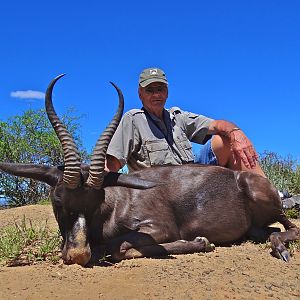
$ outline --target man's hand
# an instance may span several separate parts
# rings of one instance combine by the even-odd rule
[[[235,161],[241,160],[247,168],[251,169],[255,168],[257,160],[258,160],[258,155],[253,146],[251,142],[243,132],[239,129],[240,130],[232,130],[229,134],[228,136],[230,140],[231,150],[233,154]]]
[[[234,124],[230,122],[223,120],[213,120],[209,126],[208,130],[208,134],[216,134],[225,137],[229,142],[230,150],[232,154],[233,163],[235,164],[240,161],[244,164],[245,167],[249,169],[253,169],[256,167],[258,159],[258,155],[255,150],[253,145],[244,133]]]

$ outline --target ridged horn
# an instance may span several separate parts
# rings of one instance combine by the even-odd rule
[[[119,103],[117,111],[113,118],[109,124],[103,132],[99,138],[94,149],[91,159],[91,163],[89,171],[89,175],[86,184],[95,189],[101,189],[104,177],[105,161],[107,149],[110,141],[112,137],[118,126],[122,116],[124,108],[124,98],[122,93],[120,89],[112,82],[110,82],[114,87],[117,91],[119,98]]]
[[[65,166],[63,177],[63,181],[69,189],[74,189],[79,186],[80,178],[80,168],[81,162],[79,152],[77,147],[72,136],[61,122],[54,109],[52,101],[52,93],[55,83],[66,74],[61,74],[52,80],[49,85],[46,92],[45,99],[45,105],[48,118],[51,124],[54,129],[59,140],[62,146],[64,158],[64,162]]]

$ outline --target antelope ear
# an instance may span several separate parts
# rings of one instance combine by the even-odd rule
[[[0,163],[0,170],[1,170],[12,175],[28,178],[31,178],[45,183],[53,187],[57,184],[58,180],[62,177],[63,173],[63,172],[56,167],[52,167],[48,166],[31,164],[11,163]]]

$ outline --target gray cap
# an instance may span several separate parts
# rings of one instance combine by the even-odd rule
[[[143,87],[145,87],[150,84],[154,82],[161,82],[167,84],[168,84],[168,82],[165,74],[164,71],[158,68],[152,67],[154,68],[148,68],[143,70],[140,75],[139,80],[139,85]]]

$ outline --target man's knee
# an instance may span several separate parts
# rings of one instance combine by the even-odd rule
[[[239,160],[236,161],[233,156],[230,143],[228,139],[226,137],[222,137],[218,135],[214,135],[212,138],[211,145],[213,151],[218,161],[218,165],[225,167],[235,170],[240,170],[249,171],[260,175],[264,177],[266,177],[261,167],[257,161],[255,168],[251,169],[246,168],[244,164]]]
[[[213,135],[211,143],[212,149],[214,153],[217,158],[218,162],[220,166],[227,166],[231,156],[231,149],[229,140],[225,137],[223,137],[219,135]]]

